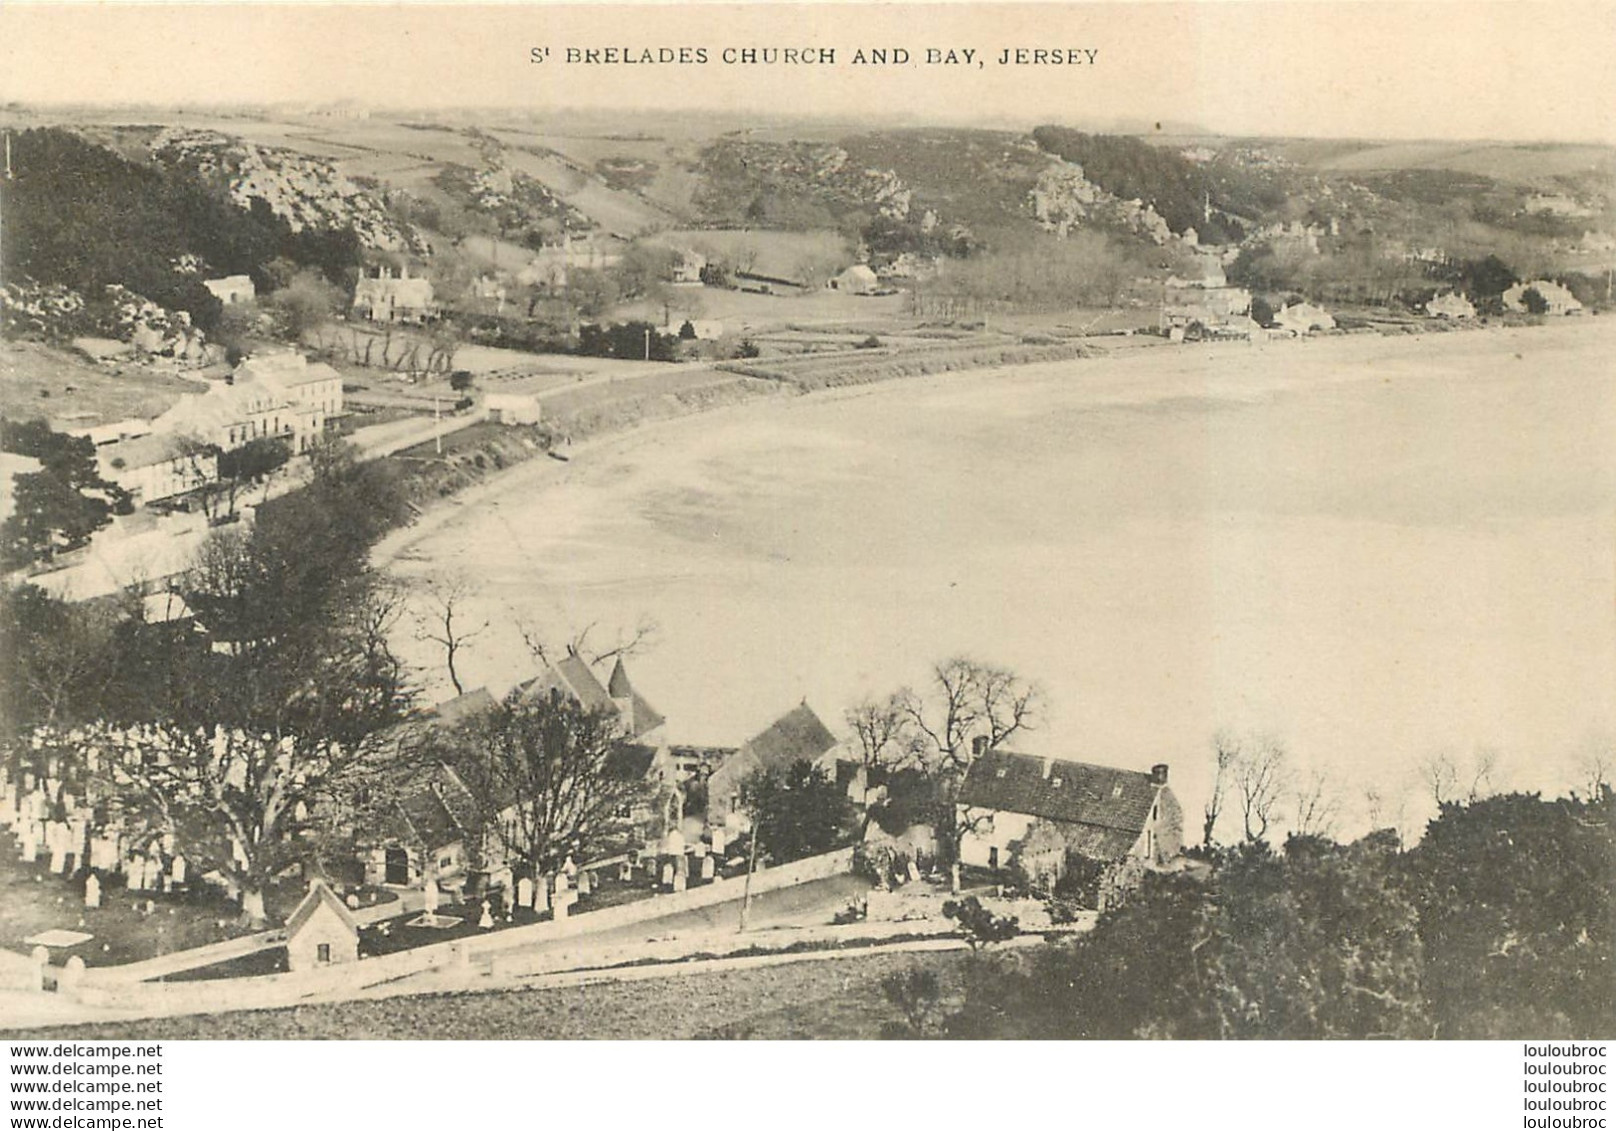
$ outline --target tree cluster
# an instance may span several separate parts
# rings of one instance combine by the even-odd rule
[[[110,284],[120,284],[168,309],[187,311],[197,326],[211,331],[220,316],[222,305],[202,284],[201,275],[177,267],[194,256],[215,274],[249,273],[262,291],[274,288],[263,267],[278,257],[314,269],[332,282],[345,282],[359,264],[359,237],[351,230],[305,228],[296,231],[261,198],[245,210],[231,201],[221,186],[209,184],[186,167],[136,163],[61,128],[40,128],[12,135],[14,177],[1,200],[0,222],[8,233],[0,258],[0,276],[66,285],[93,300]]]
[[[857,830],[855,811],[844,790],[825,771],[800,760],[783,769],[759,771],[742,782],[741,800],[754,823],[758,852],[778,864],[828,852],[846,843]]]
[[[1103,915],[1095,931],[1023,961],[980,968],[948,1030],[953,1036],[1230,1039],[1610,1037],[1616,1030],[1616,990],[1611,975],[1614,917],[1609,872],[1616,855],[1609,788],[1592,798],[1550,800],[1519,794],[1445,807],[1416,848],[1402,852],[1389,830],[1344,845],[1319,836],[1293,836],[1280,852],[1258,842],[1215,851],[1203,864],[1179,873],[1150,875],[1127,903]]]
[[[0,418],[0,451],[27,456],[40,461],[40,471],[19,473],[8,486],[13,495],[13,512],[0,526],[0,567],[10,569],[52,559],[57,553],[70,551],[87,544],[94,533],[109,524],[115,510],[128,511],[128,493],[100,476],[91,439],[54,432],[44,421],[11,422]]]

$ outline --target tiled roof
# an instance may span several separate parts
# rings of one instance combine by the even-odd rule
[[[119,470],[134,470],[145,467],[167,463],[184,453],[186,447],[179,437],[168,434],[150,434],[123,440],[102,446],[96,452],[98,463],[104,468],[112,468],[114,473]]]
[[[440,724],[453,727],[471,716],[494,707],[497,703],[487,688],[478,688],[434,706],[428,714]]]
[[[611,697],[582,658],[575,654],[569,654],[566,658],[548,667],[522,688],[530,696],[537,696],[557,689],[574,699],[587,709],[614,708]]]
[[[408,795],[398,805],[403,825],[398,833],[433,850],[474,834],[483,826],[483,807],[456,772],[447,766],[440,765],[433,771],[427,784]]]
[[[798,760],[814,761],[835,745],[836,740],[808,705],[804,702],[747,742],[741,749],[756,757],[765,770],[785,769]]]
[[[657,748],[640,744],[624,743],[616,746],[608,755],[605,766],[605,774],[614,780],[632,782],[643,781],[649,773],[657,753]]]
[[[1148,773],[1056,759],[1046,759],[1003,751],[990,751],[973,762],[959,791],[959,803],[970,807],[1018,813],[1129,834],[1129,845],[1144,829],[1159,788]]]
[[[349,911],[324,882],[316,881],[287,921],[286,931],[289,936],[294,934],[306,924],[319,906],[323,904],[331,909],[347,927],[357,935],[358,925]]]

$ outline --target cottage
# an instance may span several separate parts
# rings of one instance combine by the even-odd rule
[[[785,770],[799,760],[817,764],[836,744],[836,740],[805,701],[745,743],[715,768],[708,780],[707,824],[744,826],[748,823],[741,807],[741,787],[746,778],[760,770]]]
[[[1281,308],[1274,316],[1274,324],[1281,329],[1298,335],[1305,334],[1315,330],[1331,330],[1336,328],[1336,322],[1332,315],[1320,308],[1304,301],[1300,301]]]
[[[508,393],[489,393],[482,399],[491,422],[512,425],[528,425],[539,424],[541,417],[541,409],[538,397],[532,394]]]
[[[308,893],[287,921],[286,930],[289,968],[294,971],[309,970],[337,963],[358,961],[359,926],[348,910],[323,881],[315,880],[311,885]]]
[[[1182,849],[1182,812],[1168,785],[1168,765],[1158,764],[1146,773],[1059,759],[1037,757],[1004,751],[986,751],[972,763],[958,794],[961,823],[969,829],[959,846],[961,863],[996,869],[1011,866],[1036,826],[1048,824],[1058,833],[1067,853],[1098,862],[1116,863],[1133,858],[1150,866],[1163,866]]]
[[[1503,293],[1503,305],[1510,311],[1535,313],[1558,316],[1580,313],[1584,307],[1566,287],[1546,280],[1535,280],[1530,282],[1517,283]]]
[[[828,285],[830,289],[856,295],[869,295],[880,289],[879,279],[874,270],[864,264],[854,264],[830,279]]]
[[[233,275],[216,279],[204,280],[203,286],[225,306],[237,305],[254,301],[256,294],[255,287],[250,277],[246,275]]]
[[[423,322],[435,315],[436,307],[431,281],[425,278],[410,276],[408,267],[400,267],[395,274],[394,269],[384,264],[372,269],[375,273],[357,280],[351,310],[356,317],[375,322]]]
[[[1439,318],[1460,319],[1474,318],[1476,314],[1475,306],[1465,297],[1457,292],[1448,292],[1434,297],[1426,303],[1425,309],[1427,316]]]

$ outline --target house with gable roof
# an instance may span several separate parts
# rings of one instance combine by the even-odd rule
[[[301,971],[338,963],[358,961],[359,924],[322,879],[311,882],[308,893],[289,918],[286,925],[288,964],[291,971]]]
[[[817,764],[838,742],[805,701],[743,744],[715,767],[707,780],[707,819],[709,826],[745,827],[749,823],[741,804],[741,788],[746,778],[762,770],[783,771],[799,760]]]
[[[1152,867],[1163,867],[1182,850],[1183,812],[1168,785],[1168,765],[1158,763],[1147,773],[1088,763],[995,750],[982,753],[970,765],[957,797],[961,825],[969,828],[960,844],[960,861],[965,864],[997,869],[1013,865],[1018,846],[1025,844],[1035,825],[1048,824],[1059,833],[1067,852],[1109,865],[1132,859]]]

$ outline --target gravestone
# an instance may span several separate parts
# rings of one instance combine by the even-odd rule
[[[579,874],[578,881],[578,895],[583,896],[590,895],[593,889],[594,884],[591,873],[587,871],[584,871]]]
[[[38,846],[31,823],[23,826],[20,835],[20,860],[25,863],[33,863],[37,858]]]
[[[551,903],[549,891],[549,880],[541,875],[535,885],[533,907],[535,911],[541,913],[550,909]]]
[[[715,858],[710,855],[703,855],[701,858],[701,879],[711,881],[715,875]]]
[[[489,901],[485,899],[481,904],[481,914],[478,924],[479,928],[486,930],[492,929],[494,924]]]
[[[715,827],[711,833],[711,848],[713,853],[718,856],[722,857],[727,846],[727,839],[724,829]]]
[[[170,877],[174,885],[182,885],[186,882],[187,870],[187,862],[183,855],[175,855],[170,866]]]
[[[553,919],[559,921],[567,918],[570,901],[566,897],[566,892],[560,892],[552,908]]]
[[[516,890],[517,896],[517,905],[524,908],[532,908],[534,898],[534,884],[532,878],[524,877],[517,884]]]
[[[578,869],[570,854],[565,859],[562,871],[569,879],[577,874]]]
[[[680,854],[676,859],[675,866],[676,876],[688,878],[690,871],[690,858],[684,854]]]
[[[84,904],[86,908],[99,908],[101,904],[101,887],[99,879],[92,871],[85,881]]]
[[[50,861],[50,869],[53,873],[62,874],[66,871],[66,859],[67,853],[62,838],[57,838],[51,848]]]
[[[567,892],[570,887],[569,877],[567,872],[564,870],[556,874],[554,882],[554,887],[555,893],[559,896]]]
[[[632,861],[626,858],[621,863],[619,867],[619,881],[625,883],[632,882],[634,869]]]
[[[920,874],[917,863],[911,859],[907,865],[907,876],[910,883],[918,883],[920,879]]]
[[[683,872],[676,872],[673,878],[672,887],[672,892],[677,893],[684,892],[687,888],[687,875]]]
[[[668,861],[663,864],[661,875],[661,886],[666,889],[671,889],[675,878],[675,870],[672,861]]]
[[[704,841],[697,839],[691,847],[691,852],[698,860],[707,856],[708,852],[708,846]]]

